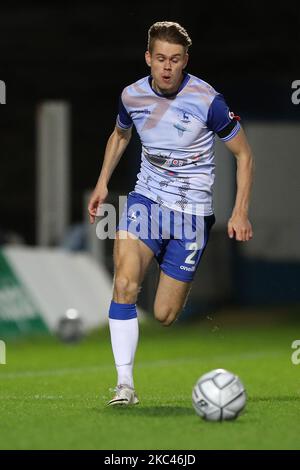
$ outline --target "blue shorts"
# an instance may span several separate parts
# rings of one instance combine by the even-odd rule
[[[137,238],[141,240],[152,250],[157,261],[162,271],[169,276],[178,280],[185,282],[189,282],[193,280],[195,274],[208,241],[210,230],[215,222],[215,217],[213,214],[208,216],[194,215],[188,214],[170,209],[163,206],[136,192],[131,192],[128,196],[117,230],[124,230],[134,234]]]

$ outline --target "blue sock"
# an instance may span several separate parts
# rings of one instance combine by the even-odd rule
[[[112,300],[111,303],[109,313],[109,318],[117,320],[128,320],[137,317],[136,304],[125,304],[117,303]]]

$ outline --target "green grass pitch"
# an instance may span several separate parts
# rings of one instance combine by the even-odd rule
[[[12,341],[7,343],[7,365],[0,365],[0,449],[153,449],[300,449],[300,365],[294,365],[291,360],[293,340],[300,339],[300,325],[279,324],[254,326],[214,325],[214,322],[206,321],[187,325],[179,322],[169,329],[147,322],[140,325],[140,342],[136,358],[135,384],[141,403],[135,407],[125,409],[106,408],[105,404],[111,395],[108,389],[116,384],[108,328],[86,338],[76,345],[63,345],[53,338]],[[198,377],[209,370],[220,367],[226,368],[239,375],[247,390],[248,399],[245,411],[235,422],[207,423],[196,416],[191,404],[192,388]]]

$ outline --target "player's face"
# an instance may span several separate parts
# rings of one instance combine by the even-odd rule
[[[151,68],[151,74],[153,78],[152,86],[160,92],[169,94],[177,91],[182,80],[182,73],[188,61],[188,55],[182,45],[169,43],[169,42],[158,40],[155,40],[152,52],[147,51],[145,55],[146,62]]]

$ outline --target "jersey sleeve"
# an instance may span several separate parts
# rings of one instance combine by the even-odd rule
[[[218,94],[214,99],[211,104],[208,112],[207,121],[207,125],[210,130],[214,132],[225,142],[235,137],[241,128],[239,123],[240,117],[231,112],[222,95]]]
[[[133,122],[123,103],[122,98],[120,95],[119,104],[118,114],[117,116],[116,123],[117,127],[118,127],[125,130],[131,128],[133,124]]]

